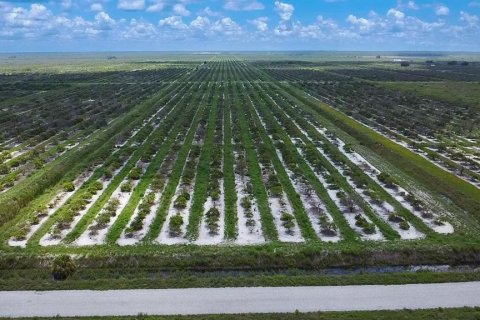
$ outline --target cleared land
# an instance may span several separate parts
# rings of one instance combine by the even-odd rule
[[[93,60],[100,71],[79,73],[80,65],[67,65],[64,70],[44,62],[38,72],[26,72],[27,66],[10,65],[0,81],[7,89],[0,91],[1,162],[0,167],[0,267],[7,288],[17,281],[27,287],[36,269],[42,278],[53,254],[75,254],[77,266],[103,278],[128,282],[131,270],[180,271],[271,270],[275,272],[296,268],[307,270],[332,267],[445,264],[477,265],[480,248],[480,179],[478,108],[468,102],[456,104],[433,92],[429,99],[414,92],[408,94],[383,81],[399,83],[453,81],[461,88],[460,78],[465,77],[470,89],[480,77],[478,65],[452,65],[446,62],[438,63],[438,70],[419,62],[409,70],[386,62],[370,62],[360,65],[348,62],[276,61],[248,56],[216,55],[153,58],[131,57],[108,64]]]

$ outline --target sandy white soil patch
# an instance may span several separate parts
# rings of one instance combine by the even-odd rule
[[[427,219],[423,217],[423,212],[416,209],[405,200],[405,196],[401,194],[407,195],[409,193],[404,189],[398,186],[396,190],[384,186],[379,180],[377,175],[381,172],[362,157],[354,151],[350,152],[345,152],[345,143],[341,140],[337,138],[333,138],[328,135],[325,128],[321,128],[315,127],[321,134],[331,142],[337,145],[340,151],[345,155],[355,164],[361,168],[363,168],[365,173],[369,176],[388,193],[394,197],[402,206],[414,214],[432,229],[438,233],[446,234],[455,232],[453,226],[445,220],[441,226],[434,223],[433,219]],[[404,233],[403,236],[408,237],[415,236],[411,233]],[[416,234],[420,237],[420,232],[416,229]],[[319,149],[319,151],[323,153],[323,150]],[[437,216],[435,213],[433,217]],[[402,233],[400,233],[401,237]]]
[[[108,180],[101,180],[102,186],[102,190],[97,192],[90,200],[90,202],[86,205],[84,209],[79,211],[75,216],[73,220],[70,224],[69,228],[62,230],[61,231],[60,235],[56,236],[53,235],[53,230],[56,226],[55,224],[52,229],[41,238],[40,243],[41,246],[47,246],[58,245],[76,226],[84,216],[100,197],[116,175],[122,170],[125,164],[118,168],[112,175],[112,179]],[[126,163],[129,161],[127,160],[124,162]]]
[[[201,222],[198,239],[194,243],[201,245],[211,245],[218,244],[222,242],[224,238],[225,220],[225,213],[224,194],[223,189],[224,183],[222,178],[220,185],[220,190],[222,190],[219,200],[214,202],[211,197],[208,197],[206,202],[204,205],[204,213],[203,218]],[[219,210],[220,216],[218,222],[219,227],[217,234],[211,234],[206,221],[206,214],[213,206]]]
[[[37,231],[59,208],[63,206],[70,197],[75,193],[78,188],[82,186],[84,182],[88,180],[93,174],[95,170],[91,170],[81,174],[73,183],[75,187],[75,191],[67,192],[63,191],[58,194],[50,203],[49,207],[44,216],[39,219],[38,223],[31,225],[30,230],[23,241],[17,241],[14,239],[10,239],[8,243],[10,246],[14,246],[25,247],[27,243],[30,239]]]
[[[110,219],[106,226],[100,229],[95,233],[92,233],[92,229],[97,223],[95,219],[92,223],[85,231],[75,242],[79,246],[97,245],[105,242],[107,234],[110,228],[118,218],[119,214],[123,211],[140,180],[133,181],[132,186],[132,192],[122,192],[121,190],[122,184],[129,180],[124,180],[117,188],[113,193],[110,199],[118,199],[119,203],[114,216],[110,217]],[[108,200],[104,207],[98,212],[97,217],[101,214],[104,209],[108,204]]]
[[[342,192],[342,189],[333,190],[328,188],[328,183],[324,176],[316,174],[317,177],[323,185],[327,186],[327,191],[329,196],[340,210],[353,230],[360,235],[363,240],[375,240],[377,241],[384,240],[383,234],[379,231],[377,226],[375,226],[375,232],[372,234],[366,234],[361,228],[356,225],[356,221],[355,216],[359,214],[366,220],[370,223],[372,223],[370,219],[365,215],[361,209],[357,205],[355,212],[349,212],[348,208],[343,204],[341,199],[338,195],[338,192]]]
[[[236,203],[238,222],[238,233],[237,238],[235,242],[239,244],[259,244],[265,242],[265,239],[262,233],[260,213],[255,199],[251,195],[246,192],[246,186],[250,181],[248,177],[242,177],[235,173],[235,183],[237,195],[237,199]],[[248,219],[245,215],[245,210],[241,204],[241,200],[245,197],[251,197],[251,210],[253,215],[251,219],[256,223],[252,227],[247,226],[247,221]]]
[[[142,229],[133,233],[133,236],[129,237],[125,234],[125,229],[117,242],[120,246],[134,245],[141,241],[147,233],[156,215],[158,209],[160,205],[160,200],[162,193],[155,193],[155,201],[153,205],[150,209],[150,213],[144,218]],[[139,206],[137,206],[129,222],[128,221],[127,227],[133,222],[138,215],[139,211]],[[146,193],[146,195],[152,192],[149,188]]]
[[[182,185],[182,182],[180,181],[176,188],[175,194],[171,200],[165,221],[163,225],[160,233],[156,240],[158,243],[170,245],[188,243],[188,241],[185,237],[187,227],[189,219],[190,211],[192,205],[193,199],[193,187],[196,181],[196,170],[198,162],[198,157],[195,163],[195,176],[192,180],[191,184],[186,186]],[[170,233],[170,222],[171,218],[178,214],[182,216],[183,222],[181,229],[181,235],[177,236],[172,236]],[[190,195],[190,198],[187,200],[185,208],[181,209],[175,208],[175,201],[177,197],[181,195],[183,191],[187,191]],[[182,172],[184,171],[186,166],[188,162],[188,157],[184,165]]]
[[[287,213],[293,215],[293,210],[292,206],[284,191],[282,196],[278,198],[274,197],[269,197],[269,204],[276,227],[278,232],[279,240],[283,242],[302,242],[305,240],[302,236],[296,218],[294,221],[294,226],[289,233],[283,225],[283,221],[281,221],[281,217],[283,213]]]

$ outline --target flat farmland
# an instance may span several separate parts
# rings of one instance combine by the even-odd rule
[[[249,270],[311,270],[334,267],[374,267],[420,265],[477,265],[480,249],[480,114],[473,98],[456,102],[440,93],[446,80],[451,91],[462,85],[458,77],[465,77],[469,88],[479,85],[480,67],[446,64],[441,71],[419,64],[410,71],[393,66],[327,62],[268,60],[266,56],[214,54],[163,57],[129,57],[94,71],[72,62],[36,71],[34,63],[7,66],[0,78],[0,270],[4,288],[17,282],[31,288],[36,270],[41,284],[51,257],[60,254],[74,255],[89,281],[138,268],[142,277],[150,270],[174,272]],[[438,87],[432,96],[421,95],[424,88]]]

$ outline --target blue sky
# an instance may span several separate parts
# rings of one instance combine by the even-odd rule
[[[392,0],[214,0],[71,0],[0,1],[0,52],[42,51],[169,51],[186,50],[190,51],[245,50],[367,50],[378,51],[391,50],[480,51],[480,0],[431,0],[424,1]]]

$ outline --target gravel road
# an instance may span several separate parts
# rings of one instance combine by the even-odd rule
[[[271,288],[223,288],[132,290],[93,291],[87,290],[57,291],[45,291],[41,292],[27,291],[0,292],[0,316],[9,317],[31,317],[35,316],[52,317],[56,315],[65,316],[109,316],[136,315],[140,313],[153,315],[200,314],[270,313],[291,312],[298,310],[302,312],[371,310],[420,309],[444,307],[480,306],[480,282],[469,282],[467,283],[420,284],[388,286],[291,287]]]

